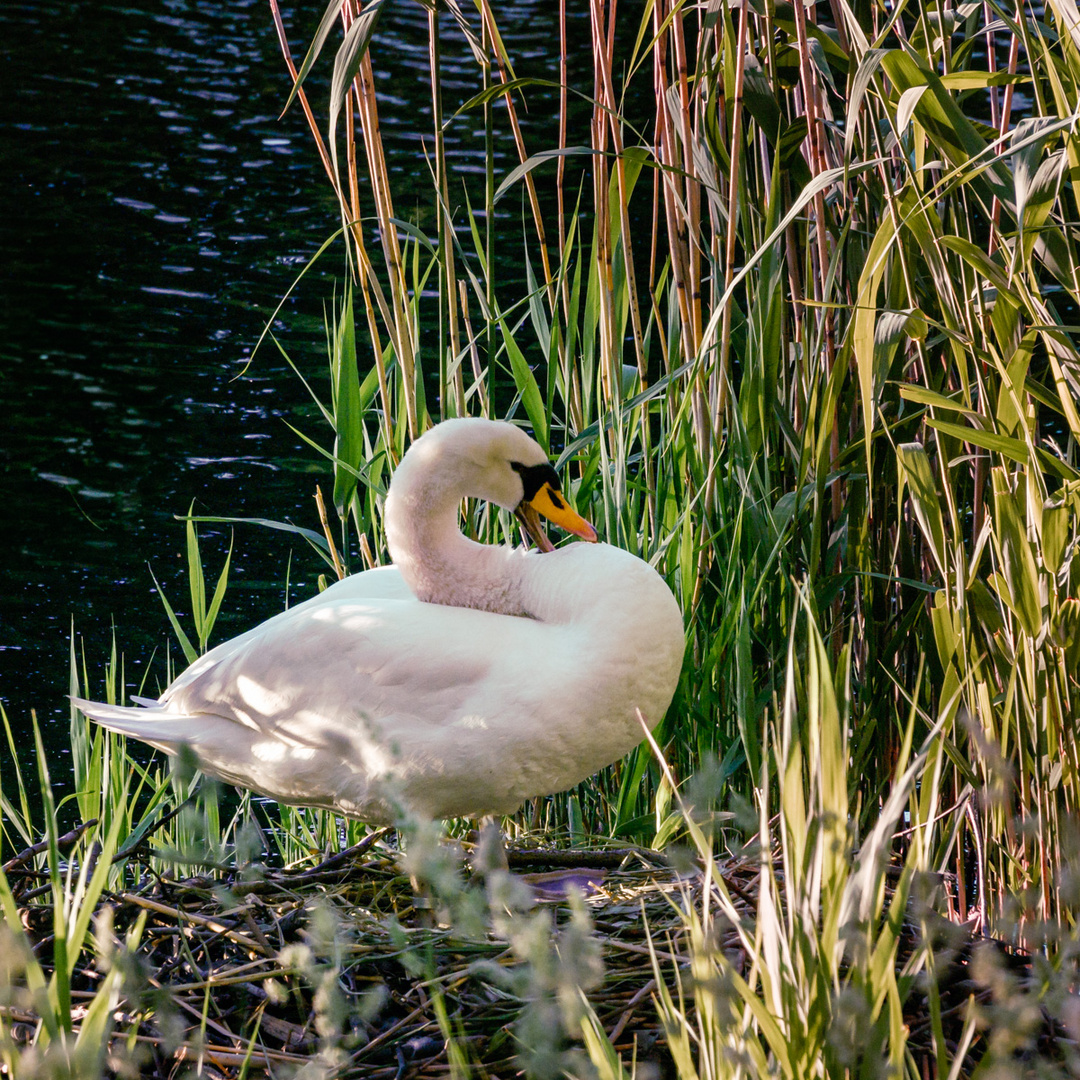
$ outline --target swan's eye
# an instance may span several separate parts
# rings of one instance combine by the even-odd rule
[[[557,474],[551,464],[546,462],[541,464],[529,466],[524,465],[519,462],[510,462],[511,468],[518,472],[522,479],[524,492],[523,502],[530,502],[545,484],[553,492],[557,492],[562,488]]]

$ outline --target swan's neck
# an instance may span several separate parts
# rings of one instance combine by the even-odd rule
[[[412,593],[422,601],[452,606],[476,608],[507,614],[523,614],[520,579],[520,566],[524,552],[507,547],[480,544],[466,538],[458,527],[460,498],[433,483],[400,484],[396,475],[394,486],[387,498],[384,517],[388,545],[392,559]]]

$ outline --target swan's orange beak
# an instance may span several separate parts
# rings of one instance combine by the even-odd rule
[[[539,550],[543,552],[553,551],[554,547],[544,531],[540,520],[541,516],[563,529],[589,542],[597,542],[597,534],[592,525],[574,511],[565,500],[561,493],[545,482],[530,499],[522,502],[515,511],[524,528]]]

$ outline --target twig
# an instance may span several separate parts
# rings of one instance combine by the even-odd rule
[[[244,948],[263,955],[272,955],[260,943],[237,932],[231,927],[227,926],[218,920],[198,915],[129,893],[121,893],[118,898],[126,903],[134,905],[156,913],[174,918],[178,921],[186,921],[193,925],[203,927],[224,936]]]
[[[49,846],[49,842],[47,838],[23,850],[3,865],[2,871],[6,874],[41,853],[47,850]],[[63,849],[74,846],[82,834],[97,824],[99,819],[95,818],[80,825],[59,837],[56,842],[58,848]]]

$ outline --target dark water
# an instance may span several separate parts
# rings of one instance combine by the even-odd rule
[[[3,92],[0,96],[0,148],[6,200],[0,219],[0,461],[4,508],[0,539],[0,696],[17,731],[26,732],[33,707],[59,748],[66,740],[68,652],[72,624],[93,678],[100,680],[114,625],[130,683],[141,678],[156,647],[149,692],[165,672],[160,660],[171,633],[151,580],[150,567],[177,608],[188,610],[183,526],[174,519],[193,503],[199,513],[288,519],[315,527],[312,492],[325,467],[286,427],[287,420],[328,441],[297,380],[270,348],[243,371],[266,320],[300,268],[336,227],[337,211],[299,110],[277,120],[289,87],[266,2],[180,0],[119,7],[77,0],[63,5],[0,3]],[[425,16],[419,5],[397,4],[383,21],[375,44],[382,118],[401,216],[415,216],[426,171],[419,139],[430,128]],[[237,529],[231,591],[213,640],[220,640],[283,607],[290,555],[290,598],[311,594],[322,563],[286,536],[249,526]],[[322,388],[325,361],[322,307],[344,265],[337,254],[288,303],[275,329],[294,358]],[[557,79],[557,31],[548,5],[539,0],[498,6],[511,49],[526,73]],[[456,35],[447,35],[447,113],[479,89],[479,75]],[[462,177],[480,172],[483,157],[471,118],[453,127],[451,149]],[[323,7],[322,2],[286,16],[294,54],[301,55]],[[214,576],[227,550],[228,531],[203,527],[204,555]],[[576,21],[587,63],[587,23]],[[314,85],[318,114],[325,114],[325,96]],[[554,145],[541,130],[534,149]]]

